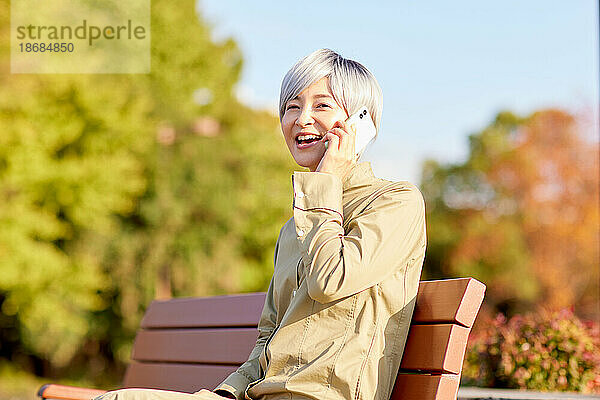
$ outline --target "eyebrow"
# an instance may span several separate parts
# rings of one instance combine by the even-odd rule
[[[313,97],[315,98],[327,98],[334,99],[332,98],[334,97],[329,94],[318,94]],[[299,100],[299,95],[297,95],[297,96],[290,100],[291,101],[295,100]]]

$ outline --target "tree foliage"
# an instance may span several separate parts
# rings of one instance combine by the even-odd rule
[[[144,75],[9,75],[9,2],[0,2],[0,66],[0,258],[0,357],[42,374],[68,373],[75,378],[83,370],[92,378],[103,378],[110,369],[117,377],[129,355],[131,341],[145,307],[155,297],[197,295],[265,289],[272,269],[273,249],[280,225],[291,215],[289,195],[292,164],[279,133],[276,119],[270,114],[258,112],[237,103],[232,92],[241,72],[242,56],[233,41],[213,42],[208,25],[196,14],[194,1],[179,2],[176,8],[165,0],[152,1],[152,73]],[[199,89],[205,100],[196,99]]]
[[[430,273],[474,276],[488,284],[488,301],[507,308],[541,302],[552,308],[567,307],[574,304],[578,312],[591,316],[598,301],[598,224],[597,143],[586,137],[581,124],[575,117],[561,110],[543,110],[524,118],[506,112],[500,113],[488,127],[470,137],[470,152],[467,162],[454,165],[442,165],[430,160],[423,169],[423,188],[428,205],[429,251],[426,268]]]

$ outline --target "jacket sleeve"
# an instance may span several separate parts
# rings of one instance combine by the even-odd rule
[[[259,334],[256,343],[249,356],[248,360],[229,376],[219,385],[214,390],[217,394],[222,391],[232,394],[236,399],[243,400],[245,396],[245,391],[249,384],[261,378],[262,374],[259,359],[264,351],[265,345],[268,339],[276,326],[277,316],[277,309],[274,301],[273,290],[273,279],[272,277],[266,296],[265,302],[258,325]],[[276,263],[279,245],[279,238],[275,248],[274,262]]]
[[[405,267],[422,255],[426,243],[425,234],[425,208],[421,192],[414,186],[404,181],[391,185],[368,204],[356,217],[349,221],[343,221],[342,194],[342,184],[339,178],[332,174],[316,172],[295,172],[293,177],[294,197],[294,219],[297,237],[306,269],[305,275],[309,296],[320,303],[331,302],[355,294],[380,282],[397,271],[398,267]]]

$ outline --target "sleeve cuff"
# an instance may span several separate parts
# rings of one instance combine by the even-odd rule
[[[343,234],[343,211],[342,196],[343,190],[341,180],[335,175],[327,173],[313,172],[294,172],[293,178],[294,204],[293,212],[297,238],[304,259],[307,265],[311,264],[311,251],[320,244],[312,240],[325,223],[329,229],[334,228],[333,238]]]
[[[212,391],[215,392],[221,390],[228,392],[234,395],[237,400],[243,400],[245,395],[245,391],[250,382],[251,381],[238,372],[235,372],[230,375],[217,387]]]
[[[297,171],[293,173],[294,208],[305,211],[313,209],[326,209],[337,212],[342,217],[342,182],[336,175],[318,172],[301,172]]]

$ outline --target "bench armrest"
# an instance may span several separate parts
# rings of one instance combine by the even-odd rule
[[[105,390],[93,389],[69,386],[50,384],[46,384],[41,387],[38,392],[38,396],[42,399],[76,400],[90,400],[106,392]]]

